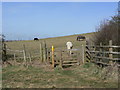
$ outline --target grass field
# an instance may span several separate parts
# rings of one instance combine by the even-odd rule
[[[8,47],[9,48],[13,50],[23,50],[23,44],[25,44],[28,51],[34,50],[38,50],[40,43],[41,42],[45,41],[47,45],[48,49],[49,47],[50,49],[53,44],[55,48],[59,48],[66,47],[66,43],[67,41],[71,41],[73,44],[73,46],[77,47],[75,46],[80,46],[81,42],[77,41],[76,40],[76,39],[78,35],[71,35],[69,36],[58,37],[52,38],[41,39],[38,41],[30,40],[20,41],[6,42],[6,43]],[[87,38],[91,38],[93,35],[93,33],[88,33],[84,34],[81,35],[87,36],[85,37]]]
[[[37,56],[41,55],[39,54],[40,50],[39,52],[40,48],[40,43],[44,41],[46,42],[47,48],[51,50],[51,48],[52,44],[55,48],[55,50],[60,49],[60,50],[62,49],[66,49],[66,43],[67,41],[71,41],[73,44],[73,49],[76,48],[80,49],[81,44],[85,44],[85,42],[83,41],[76,41],[76,39],[78,35],[72,35],[68,36],[58,37],[52,38],[40,39],[39,41],[29,40],[22,41],[18,41],[6,42],[7,46],[7,48],[11,49],[12,50],[23,50],[23,44],[25,45],[27,56],[29,52],[30,53],[31,53],[32,56]],[[12,54],[12,57],[14,53],[18,56],[21,57],[23,57],[23,54],[21,53],[13,52],[11,52],[7,51],[8,54]],[[88,33],[84,34],[81,34],[85,36],[87,37],[85,38],[90,38],[92,37],[94,33]]]
[[[108,79],[104,79],[105,74],[101,72],[104,71],[93,64],[91,63],[87,63],[84,65],[79,66],[75,66],[68,68],[67,68],[63,70],[58,67],[53,70],[49,66],[43,65],[45,66],[35,67],[30,67],[26,68],[22,66],[10,66],[3,68],[3,78],[2,76],[3,82],[3,88],[117,88],[118,86],[118,82],[117,77],[112,77]]]

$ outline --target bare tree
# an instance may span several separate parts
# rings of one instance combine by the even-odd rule
[[[95,39],[94,40],[95,44],[99,44],[101,42],[104,44],[108,44],[109,40],[112,40],[115,45],[120,45],[120,39],[119,41],[120,35],[119,36],[120,30],[120,17],[118,16],[113,16],[111,20],[106,20],[100,24],[100,25],[97,29],[95,35]]]

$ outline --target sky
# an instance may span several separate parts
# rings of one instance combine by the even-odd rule
[[[2,5],[2,32],[6,37],[7,40],[30,40],[34,38],[34,37],[41,38],[55,37],[62,36],[78,34],[86,33],[90,32],[94,32],[96,28],[100,23],[102,21],[106,19],[111,19],[111,16],[113,16],[117,14],[118,4],[117,2],[3,2]]]

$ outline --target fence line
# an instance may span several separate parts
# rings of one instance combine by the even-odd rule
[[[104,63],[103,60],[106,60],[104,59],[109,60],[109,63],[110,64],[114,62],[115,60],[115,62],[119,62],[120,61],[120,57],[119,58],[118,55],[120,56],[120,53],[120,52],[114,51],[113,50],[114,48],[118,48],[116,49],[120,48],[120,46],[114,46],[112,43],[112,39],[111,41],[110,39],[109,44],[108,46],[101,45],[103,44],[101,42],[99,46],[97,45],[98,46],[92,45],[86,45],[86,50],[87,56],[85,57],[92,57],[88,59],[91,59],[89,60],[93,59],[94,62],[98,62],[98,61],[94,59],[99,59],[99,63],[106,64],[108,64],[108,63]],[[114,55],[117,55],[118,56],[117,57],[114,57]],[[108,48],[108,50],[105,49]],[[109,56],[106,56],[107,55]]]
[[[23,52],[23,50],[15,50],[7,49],[5,50],[16,52]]]

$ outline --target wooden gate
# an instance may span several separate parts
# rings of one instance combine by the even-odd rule
[[[56,49],[52,52],[53,51],[48,52],[48,60],[50,63],[50,65],[51,63],[53,68],[59,65],[61,67],[66,67],[74,65],[79,65],[84,62],[83,61],[82,58],[83,60],[83,56],[82,56],[84,52],[82,52],[82,49],[78,49],[64,50]],[[69,53],[71,50],[71,54]]]

